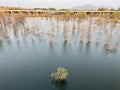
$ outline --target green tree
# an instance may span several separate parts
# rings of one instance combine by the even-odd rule
[[[54,8],[49,8],[49,10],[57,10]]]
[[[98,11],[109,11],[111,9],[105,8],[99,8]]]

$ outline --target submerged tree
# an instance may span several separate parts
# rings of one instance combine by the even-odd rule
[[[62,67],[58,67],[56,72],[52,73],[51,76],[53,79],[54,80],[58,82],[63,83],[66,79],[68,75],[68,73],[67,69],[66,69]]]

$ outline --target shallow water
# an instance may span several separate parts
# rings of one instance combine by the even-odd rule
[[[28,18],[8,18],[0,20],[0,89],[3,90],[119,90],[120,88],[120,47],[120,24],[108,23],[103,19],[93,18],[89,18],[82,20],[75,20],[73,19],[67,20],[55,18],[40,18],[36,17],[32,18],[26,17]],[[52,80],[50,76],[52,72],[54,72],[58,66],[66,67],[64,68],[68,69],[69,75],[65,83],[61,85],[52,82]],[[116,48],[113,51],[109,50],[109,46],[111,50],[111,48]]]

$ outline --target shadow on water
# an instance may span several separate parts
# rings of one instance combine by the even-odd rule
[[[83,42],[81,40],[79,43],[79,52],[83,55],[84,50],[83,49]]]
[[[85,45],[85,54],[83,55],[90,56],[91,43],[92,42],[87,41]]]
[[[3,49],[2,39],[1,41],[0,39],[0,49]]]
[[[20,48],[20,43],[18,39],[17,44],[17,48]]]
[[[66,40],[64,40],[63,45],[63,55],[66,55],[68,48],[68,41]]]
[[[49,41],[49,46],[50,54],[53,58],[54,56],[55,53],[54,52],[54,42],[53,41]]]
[[[61,82],[57,82],[59,81],[52,80],[51,83],[60,90],[66,90],[67,86],[67,81]]]

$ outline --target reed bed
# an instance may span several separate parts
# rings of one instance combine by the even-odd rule
[[[14,35],[17,40],[19,40],[19,30],[21,33],[21,35],[24,40],[27,36],[30,36],[34,41],[37,36],[40,40],[46,41],[48,40],[53,43],[52,47],[53,45],[54,47],[54,42],[57,40],[62,39],[62,41],[66,42],[64,43],[69,42],[70,45],[73,42],[77,42],[79,41],[83,43],[87,42],[88,43],[97,43],[98,46],[101,42],[104,42],[104,46],[106,51],[113,51],[109,49],[111,48],[109,47],[113,47],[117,48],[119,47],[116,47],[115,43],[116,42],[119,42],[120,38],[120,32],[119,30],[117,31],[116,28],[119,24],[115,22],[112,21],[116,16],[119,17],[118,14],[113,17],[110,18],[109,15],[106,19],[104,16],[92,17],[88,15],[85,15],[86,14],[84,13],[76,14],[76,16],[69,12],[65,14],[68,17],[40,17],[40,20],[38,17],[37,23],[35,18],[35,21],[33,17],[32,16],[33,20],[34,21],[30,20],[27,23],[26,16],[22,15],[20,16],[16,15],[11,17],[0,18],[0,24],[1,28],[0,32],[3,37],[9,37],[9,29],[8,31],[9,26],[12,26]],[[115,42],[114,42],[113,42],[113,37],[117,38],[114,40]],[[25,24],[28,23],[29,23],[32,22],[31,25]],[[45,21],[47,23],[45,23],[41,21]],[[48,27],[49,27],[48,30],[47,32],[47,28]],[[115,35],[115,30],[117,33]],[[84,18],[83,15],[84,15],[86,16]],[[42,30],[45,29],[46,29],[46,30]],[[5,33],[6,32],[8,33]],[[116,50],[117,52],[117,49]]]

